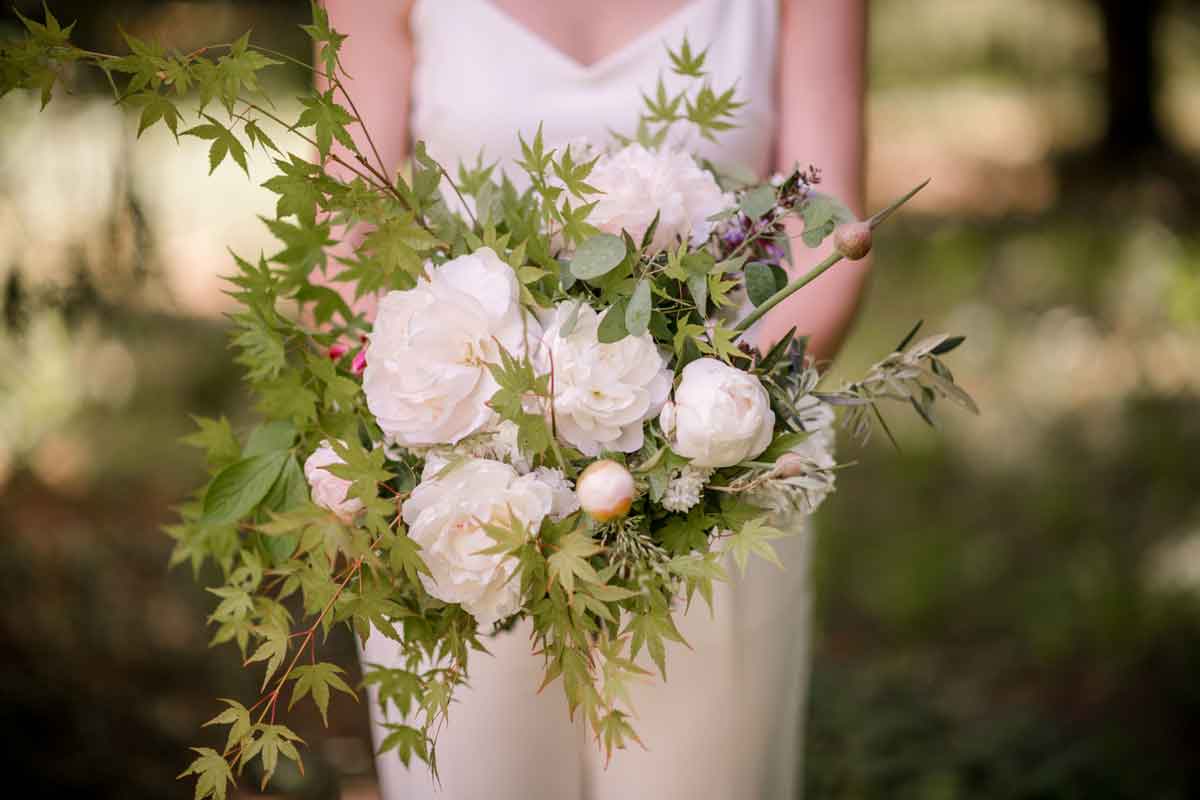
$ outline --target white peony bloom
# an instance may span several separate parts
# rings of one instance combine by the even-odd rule
[[[326,440],[306,459],[304,466],[304,473],[311,490],[311,499],[315,504],[331,511],[343,521],[349,521],[364,506],[359,498],[348,498],[347,494],[352,485],[351,481],[339,477],[328,471],[326,467],[345,463],[337,454]]]
[[[481,553],[496,543],[481,527],[481,523],[508,526],[519,520],[529,531],[536,531],[553,509],[554,489],[534,475],[519,476],[511,466],[494,460],[470,459],[451,468],[442,478],[422,480],[401,507],[410,538],[421,546],[421,555],[433,575],[421,575],[422,584],[431,595],[445,602],[461,604],[482,625],[491,625],[520,609],[520,579],[514,576],[518,566],[517,560],[507,555]]]
[[[483,248],[432,269],[432,277],[408,291],[391,291],[381,300],[368,347],[363,386],[369,408],[390,440],[405,447],[455,443],[496,420],[487,403],[498,388],[486,364],[498,362],[501,346],[518,357],[526,354],[528,341],[536,341],[541,331],[535,319],[521,308],[516,273],[490,249]]]
[[[557,521],[570,515],[580,508],[579,498],[575,491],[574,484],[566,478],[561,470],[555,468],[539,467],[531,473],[552,490],[552,505],[549,517]]]
[[[709,468],[700,468],[688,463],[679,470],[673,470],[666,489],[661,500],[661,504],[666,510],[681,513],[687,512],[701,500],[704,483],[711,475],[713,470]]]
[[[659,221],[650,249],[657,253],[679,239],[689,239],[694,245],[703,242],[709,235],[712,225],[708,218],[731,204],[710,173],[701,169],[695,160],[685,152],[667,148],[657,151],[649,150],[639,144],[630,144],[615,152],[601,157],[586,180],[602,193],[588,218],[590,223],[603,231],[619,235],[624,228],[638,244],[658,213]]]
[[[660,416],[660,424],[674,451],[687,458],[697,467],[727,467],[754,458],[768,447],[773,437],[775,419],[766,390],[757,377],[712,358],[701,358],[690,363],[684,368],[673,401],[665,405]]]
[[[598,341],[598,328],[603,316],[586,304],[580,308],[575,326],[567,336],[561,336],[561,326],[577,303],[568,301],[558,305],[547,321],[544,342],[553,367],[554,410],[559,438],[589,456],[599,455],[602,450],[634,452],[644,444],[643,423],[659,412],[670,391],[671,374],[651,335],[627,336],[617,342],[604,344]]]

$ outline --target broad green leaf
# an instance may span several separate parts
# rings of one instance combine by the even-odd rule
[[[279,475],[288,457],[286,452],[274,452],[242,459],[221,470],[214,478],[205,495],[204,502],[204,522],[209,523],[225,523],[237,521],[251,512],[264,498]]]
[[[295,436],[295,428],[290,422],[277,420],[268,422],[258,426],[251,432],[243,454],[247,457],[290,449]]]
[[[571,263],[571,272],[577,279],[588,280],[600,277],[608,273],[623,261],[627,252],[625,243],[622,237],[606,233],[600,233],[582,242],[577,249]]]

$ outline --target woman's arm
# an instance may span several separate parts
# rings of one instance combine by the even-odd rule
[[[821,189],[846,203],[856,214],[863,214],[866,0],[781,0],[778,87],[779,124],[776,147],[776,165],[784,171],[795,163],[818,166],[822,174]],[[868,261],[843,261],[768,314],[761,323],[760,340],[775,341],[795,325],[801,333],[810,333],[809,352],[819,360],[831,359],[840,346],[856,313],[868,274]],[[812,251],[794,238],[793,251],[796,262],[789,271],[795,277],[808,270],[829,252],[830,243]],[[789,229],[794,237],[803,229],[798,220]]]
[[[329,14],[331,27],[348,36],[339,53],[345,73],[341,79],[370,137],[369,142],[361,127],[354,125],[349,130],[360,152],[377,168],[376,150],[385,175],[393,177],[408,154],[409,142],[408,118],[413,54],[409,23],[412,0],[322,0]],[[351,255],[364,230],[334,232],[341,241],[329,251],[330,260]],[[342,178],[350,178],[350,173],[331,163],[328,171]],[[357,302],[358,309],[373,314],[373,304],[366,298]],[[334,140],[332,150],[349,162],[347,150]],[[328,87],[328,81],[318,74],[316,87],[324,92]],[[336,286],[349,301],[353,300],[351,287]],[[340,96],[335,100],[349,109],[350,101]],[[332,265],[328,274],[335,274]]]
[[[407,155],[408,139],[409,88],[413,59],[409,22],[411,0],[322,0],[333,28],[348,36],[340,51],[341,62],[348,76],[342,76],[342,80],[382,159],[386,174],[393,175]],[[360,151],[374,162],[374,151],[357,125],[350,129]],[[325,80],[318,74],[317,87],[322,90],[328,88]],[[345,158],[345,150],[335,141],[332,148]],[[344,97],[336,100],[344,106],[350,105]]]

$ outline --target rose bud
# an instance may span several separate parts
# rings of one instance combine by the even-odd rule
[[[871,224],[865,220],[838,225],[833,232],[833,238],[835,249],[844,257],[850,260],[859,260],[863,258],[870,252],[872,244]]]
[[[623,465],[611,460],[605,459],[593,462],[580,475],[577,481],[576,492],[582,509],[598,522],[605,522],[623,516],[629,511],[635,494],[634,480],[631,474]]]
[[[357,376],[362,375],[367,365],[366,356],[366,349],[362,348],[353,358],[351,368],[352,373]]]
[[[335,362],[341,359],[349,350],[349,346],[341,342],[337,342],[330,346],[328,350],[328,357]]]
[[[775,477],[790,478],[797,477],[805,474],[809,471],[810,465],[809,461],[800,455],[796,453],[789,452],[782,455],[776,460],[772,473]]]

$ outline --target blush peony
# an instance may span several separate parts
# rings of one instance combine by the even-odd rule
[[[480,523],[510,526],[517,520],[533,533],[554,508],[555,489],[534,474],[520,476],[510,465],[487,459],[471,459],[451,468],[439,478],[423,479],[404,503],[401,511],[411,539],[420,545],[422,557],[432,573],[420,577],[428,593],[445,602],[461,604],[482,625],[490,625],[516,612],[520,607],[520,579],[514,575],[519,563],[509,555],[481,553],[496,544]]]
[[[350,521],[364,505],[358,498],[348,498],[347,494],[352,485],[351,481],[336,476],[326,468],[333,465],[339,465],[344,463],[327,441],[322,443],[307,459],[304,465],[304,473],[311,490],[311,499],[315,504],[331,511],[343,521]]]
[[[516,273],[490,249],[483,248],[431,269],[431,277],[410,290],[390,292],[381,300],[367,350],[363,385],[369,407],[389,440],[406,447],[452,444],[492,423],[496,417],[487,404],[498,387],[486,365],[496,362],[501,347],[518,356],[525,354],[527,342],[536,341],[540,333],[536,320],[521,308]]]

